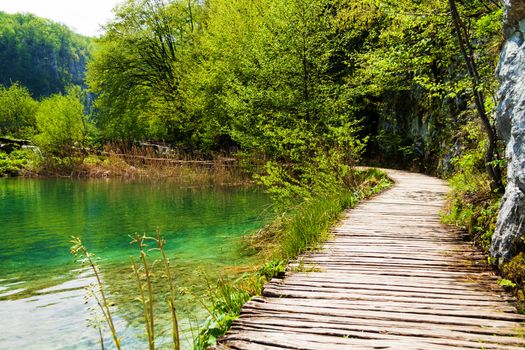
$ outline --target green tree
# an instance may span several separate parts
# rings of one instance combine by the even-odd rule
[[[203,48],[203,63],[199,66],[202,90],[214,102],[209,111],[205,110],[202,114],[217,116],[217,123],[247,154],[268,159],[267,176],[261,180],[268,185],[274,184],[278,193],[280,188],[294,197],[305,197],[315,189],[322,191],[335,188],[334,184],[341,182],[346,170],[344,164],[357,158],[364,144],[356,136],[357,122],[352,107],[346,101],[340,78],[338,53],[341,49],[337,14],[338,8],[334,2],[326,0],[308,1],[297,0],[292,2],[280,0],[252,1],[226,1],[216,0],[208,6],[206,26],[200,42]]]
[[[448,2],[421,1],[373,2],[364,0],[359,2],[349,2],[341,15],[346,19],[344,29],[349,35],[346,47],[350,69],[345,78],[348,87],[347,94],[360,115],[365,118],[365,132],[372,140],[367,156],[394,161],[405,166],[418,166],[421,170],[434,171],[444,164],[441,160],[453,158],[463,149],[471,146],[465,135],[464,129],[472,119],[477,119],[471,83],[455,33]],[[465,2],[464,17],[470,30],[469,39],[477,57],[480,82],[476,88],[489,97],[495,89],[494,67],[497,56],[497,42],[501,25],[501,10],[490,2]],[[484,106],[488,112],[495,105],[492,99],[485,99]]]
[[[173,141],[187,138],[187,114],[184,107],[184,95],[180,87],[186,68],[186,57],[193,41],[195,6],[192,2],[153,0],[130,0],[115,9],[115,20],[107,25],[105,34],[97,41],[93,60],[89,65],[87,79],[90,87],[97,95],[95,106],[97,110],[96,117],[97,122],[107,137],[132,141],[146,138],[167,139]]]
[[[65,26],[30,14],[7,14],[0,11],[0,85],[9,86],[14,82],[19,82],[28,89],[35,98],[43,97],[55,93],[65,93],[68,85],[83,85],[86,63],[90,56],[90,38],[78,35]]]
[[[452,19],[461,52],[466,64],[468,73],[471,80],[471,89],[476,108],[477,113],[485,131],[487,138],[487,148],[485,156],[485,165],[488,176],[490,180],[492,189],[504,193],[504,187],[499,163],[501,159],[497,147],[497,134],[494,126],[486,112],[485,103],[485,95],[482,86],[482,81],[475,56],[475,50],[471,41],[471,34],[465,24],[461,17],[455,0],[448,0]]]
[[[81,101],[78,94],[78,90],[72,89],[68,95],[53,95],[45,99],[41,102],[36,115],[37,126],[40,133],[35,138],[36,143],[44,152],[61,157],[70,156],[78,153],[86,145],[87,129],[87,121],[84,112],[84,106]]]
[[[35,116],[38,104],[31,96],[28,89],[17,83],[7,89],[0,85],[0,134],[16,137],[27,138],[32,136],[35,130],[36,122]]]

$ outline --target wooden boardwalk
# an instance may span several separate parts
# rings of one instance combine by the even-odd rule
[[[219,341],[218,349],[317,349],[321,350],[356,349],[525,349],[525,316],[516,314],[510,297],[501,290],[493,273],[488,271],[482,255],[462,240],[460,233],[440,224],[439,212],[442,208],[447,187],[440,180],[422,175],[396,171],[387,171],[396,182],[393,188],[347,212],[346,217],[333,231],[333,239],[326,243],[319,252],[303,256],[301,264],[292,264],[284,279],[275,279],[266,285],[262,297],[253,299],[244,306],[241,315],[224,338]]]

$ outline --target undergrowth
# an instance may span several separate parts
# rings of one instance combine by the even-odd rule
[[[15,150],[9,153],[0,151],[0,176],[17,176],[24,172],[29,171],[33,169],[38,160],[38,156],[32,150],[28,149],[21,149],[19,150]]]
[[[143,178],[176,180],[183,185],[193,186],[208,185],[241,185],[253,183],[250,173],[240,166],[239,159],[224,154],[196,155],[185,154],[181,152],[161,153],[152,148],[142,147],[134,147],[129,149],[113,148],[113,145],[108,145],[104,151],[87,150],[78,150],[66,156],[59,156],[47,153],[41,153],[38,148],[15,149],[9,152],[0,151],[0,176],[10,177],[21,176],[67,177],[80,178],[117,178],[132,179]]]

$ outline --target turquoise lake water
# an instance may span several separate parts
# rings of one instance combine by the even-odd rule
[[[174,270],[178,295],[177,304],[180,315],[185,347],[189,347],[192,334],[196,332],[198,322],[207,316],[200,304],[206,292],[205,279],[213,280],[221,275],[238,275],[244,265],[254,261],[242,248],[241,237],[262,227],[269,217],[269,198],[258,189],[237,187],[181,188],[177,183],[167,181],[154,181],[14,179],[0,179],[0,228],[2,237],[0,249],[0,349],[100,349],[98,331],[89,324],[96,318],[91,310],[94,301],[84,302],[87,286],[94,281],[94,275],[75,261],[69,252],[71,236],[80,236],[86,246],[99,257],[102,276],[112,300],[116,305],[114,311],[118,335],[122,336],[124,349],[146,349],[141,307],[134,299],[138,294],[136,283],[131,274],[130,256],[139,257],[128,236],[136,232],[154,235],[158,226],[167,242],[166,249]],[[170,317],[166,310],[164,294],[160,291],[156,296],[158,307],[158,328],[160,349],[169,332]],[[152,252],[152,261],[157,256]]]

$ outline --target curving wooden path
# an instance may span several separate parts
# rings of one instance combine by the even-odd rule
[[[333,239],[325,243],[322,250],[302,257],[302,263],[293,263],[283,279],[275,279],[266,285],[262,297],[253,299],[244,306],[240,318],[236,320],[227,335],[221,339],[217,349],[316,349],[322,350],[355,349],[419,349],[423,350],[446,349],[525,349],[525,316],[516,314],[510,297],[504,293],[498,285],[496,276],[488,270],[482,255],[462,240],[461,234],[440,224],[439,212],[442,208],[447,187],[441,180],[422,175],[388,170],[389,176],[396,182],[393,188],[347,212],[345,218],[333,231]]]

